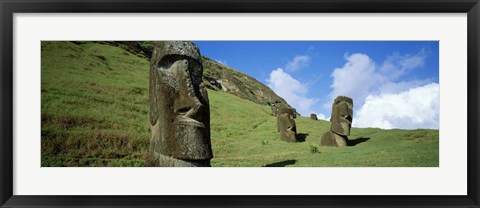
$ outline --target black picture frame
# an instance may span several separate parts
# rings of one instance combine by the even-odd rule
[[[479,196],[479,129],[478,125],[479,77],[479,20],[480,6],[478,0],[410,0],[406,1],[394,0],[339,0],[335,1],[327,0],[186,0],[97,0],[84,1],[34,0],[0,0],[1,19],[0,40],[1,52],[0,61],[1,65],[0,86],[1,113],[0,144],[0,207],[188,207],[370,207],[374,206],[389,207],[480,207]],[[267,196],[128,196],[35,196],[13,195],[13,121],[13,110],[16,106],[13,102],[13,14],[18,13],[159,13],[200,13],[204,12],[221,13],[321,13],[325,12],[332,13],[467,13],[468,53],[468,148],[468,171],[468,194],[464,196],[416,196],[412,195],[406,196]]]

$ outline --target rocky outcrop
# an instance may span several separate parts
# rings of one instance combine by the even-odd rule
[[[250,76],[240,72],[234,69],[216,62],[206,57],[203,57],[204,77],[204,83],[212,89],[218,90],[222,90],[226,92],[251,101],[258,104],[269,105],[272,103],[280,103],[288,107],[290,107],[287,102],[267,86]]]

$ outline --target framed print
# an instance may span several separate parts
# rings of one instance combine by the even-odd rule
[[[326,1],[186,1],[117,1],[66,2],[60,1],[2,1],[2,57],[1,93],[2,107],[0,201],[1,207],[101,207],[105,206],[192,207],[281,207],[434,206],[479,207],[478,156],[478,34],[479,6],[477,0],[461,1]]]

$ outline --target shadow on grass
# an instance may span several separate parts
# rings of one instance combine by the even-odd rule
[[[292,165],[296,163],[298,161],[296,160],[287,160],[279,162],[278,162],[265,165],[264,167],[284,167],[288,165]]]
[[[359,138],[358,138],[351,140],[347,140],[347,146],[354,146],[360,143],[362,143],[367,141],[371,138],[367,138],[361,137]]]
[[[306,138],[309,134],[299,133],[300,134],[296,134],[296,138],[297,142],[305,142]]]

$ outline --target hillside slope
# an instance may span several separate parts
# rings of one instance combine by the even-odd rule
[[[276,94],[268,87],[254,78],[248,75],[229,67],[214,61],[202,55],[202,59],[204,70],[203,77],[203,81],[208,88],[214,90],[222,90],[230,94],[232,94],[241,98],[247,99],[257,104],[270,105],[270,103],[278,102],[288,106],[290,106],[284,99]],[[153,45],[151,41],[100,41],[96,43],[109,45],[124,49],[125,50],[140,57],[144,57],[149,62],[153,49]]]
[[[216,90],[216,86],[220,86],[218,89],[222,90],[228,93],[251,101],[258,104],[269,105],[276,101],[289,106],[285,100],[276,94],[268,87],[254,78],[248,75],[242,73],[234,69],[221,64],[214,61],[206,57],[203,57],[204,75],[204,82],[206,82],[210,85],[212,89]]]
[[[41,140],[42,166],[142,166],[147,156],[149,139],[148,106],[148,61],[143,57],[122,48],[105,44],[93,43],[76,44],[69,42],[42,42],[41,76],[41,111],[42,115]],[[229,167],[294,166],[299,167],[322,166],[413,166],[434,167],[439,165],[438,130],[389,130],[352,128],[350,147],[343,148],[323,147],[319,146],[321,135],[328,130],[330,124],[326,121],[316,121],[303,117],[296,118],[299,143],[289,143],[281,141],[276,130],[276,118],[270,115],[270,108],[233,95],[221,90],[209,90],[211,117],[211,134],[213,154],[212,167]]]

